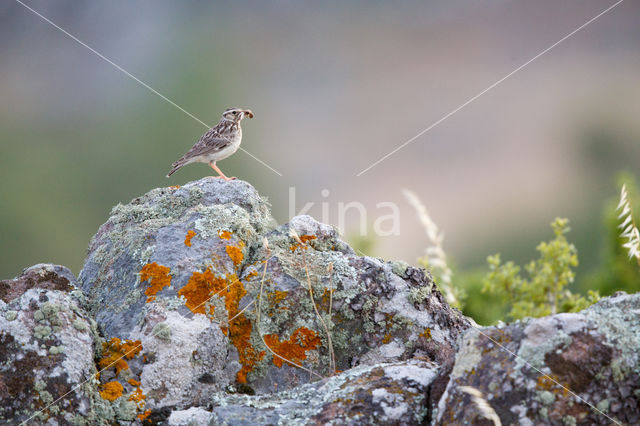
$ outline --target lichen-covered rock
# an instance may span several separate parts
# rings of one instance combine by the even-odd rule
[[[126,392],[140,392],[139,408],[147,418],[158,418],[162,406],[183,409],[202,404],[203,395],[232,387],[244,393],[281,391],[358,366],[401,361],[418,356],[434,361],[445,376],[453,364],[457,336],[471,324],[445,303],[427,272],[404,265],[356,255],[331,227],[319,223],[307,216],[296,217],[288,224],[276,228],[266,202],[246,182],[206,178],[178,188],[156,189],[124,206],[118,205],[93,239],[80,280],[98,322],[107,338],[101,357],[101,366],[131,350],[125,368],[109,367],[101,375],[102,386],[117,381]],[[443,391],[446,382],[442,381],[433,395]]]
[[[196,408],[172,413],[168,420],[169,425],[227,425],[246,426],[263,424],[306,425],[419,424],[428,418],[430,409],[427,398],[431,384],[438,374],[437,364],[424,360],[414,359],[408,361],[356,367],[348,371],[314,383],[302,385],[293,389],[266,395],[255,396],[223,393],[212,394],[210,409]]]
[[[94,362],[94,340],[97,336],[95,323],[83,308],[81,302],[82,296],[76,289],[76,279],[68,269],[57,265],[41,264],[26,269],[17,279],[0,281],[0,424],[16,424],[27,420],[29,424],[51,424],[90,423],[102,417],[107,421],[111,417],[103,412],[110,407],[103,406],[94,376],[96,372]],[[60,398],[60,403],[49,405]]]
[[[260,246],[253,251],[254,260],[267,259],[266,265],[257,263],[246,269],[260,276],[263,272],[266,280],[262,284],[263,300],[258,304],[261,309],[259,331],[269,348],[257,340],[265,355],[256,365],[249,376],[249,384],[259,392],[286,389],[308,381],[309,373],[283,360],[281,356],[304,365],[323,377],[331,375],[330,335],[337,370],[343,371],[356,365],[371,365],[408,359],[412,357],[425,357],[443,366],[443,373],[451,368],[457,346],[456,339],[460,332],[470,326],[468,320],[447,305],[428,274],[423,270],[355,254],[334,229],[307,216],[299,216],[267,235],[268,247]],[[253,323],[257,322],[256,309],[245,314]],[[314,340],[303,341],[300,336],[303,331],[312,335]],[[258,289],[250,288],[252,300],[258,300]],[[297,341],[298,345],[286,345],[292,341]]]
[[[438,406],[437,424],[469,424],[482,419],[478,407],[470,402],[470,397],[461,391],[460,386],[472,386],[483,393],[504,424],[536,425],[541,424],[563,425],[572,424],[612,424],[614,419],[620,424],[640,424],[640,298],[640,294],[628,295],[621,293],[605,299],[578,313],[567,313],[536,319],[529,319],[507,325],[468,330],[465,334],[446,391]],[[504,349],[497,346],[493,341],[498,342]]]

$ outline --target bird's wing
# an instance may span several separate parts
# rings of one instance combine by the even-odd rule
[[[195,145],[180,159],[174,163],[174,166],[184,162],[195,157],[213,152],[219,151],[229,146],[232,142],[230,138],[227,138],[219,134],[213,129],[211,129],[201,137]]]

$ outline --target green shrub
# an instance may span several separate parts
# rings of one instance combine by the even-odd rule
[[[590,291],[587,298],[571,293],[566,287],[574,280],[575,274],[574,269],[578,264],[577,250],[574,245],[568,242],[565,235],[570,229],[568,225],[568,219],[556,218],[551,224],[555,237],[552,241],[540,243],[536,248],[540,255],[539,259],[532,261],[524,268],[528,277],[521,276],[521,267],[510,261],[503,264],[499,254],[487,257],[489,272],[483,280],[483,292],[488,292],[498,296],[511,307],[508,316],[512,319],[519,319],[527,316],[538,317],[561,312],[574,312],[585,308],[599,299],[598,293]]]

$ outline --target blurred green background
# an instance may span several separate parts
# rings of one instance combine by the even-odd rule
[[[337,226],[337,203],[356,201],[366,206],[369,225],[382,213],[375,205],[390,201],[401,207],[400,235],[386,237],[358,236],[358,215],[349,216],[343,233],[369,254],[414,262],[427,244],[415,213],[400,194],[403,187],[416,191],[446,236],[444,247],[464,277],[482,273],[487,255],[499,251],[504,259],[522,263],[535,257],[535,244],[552,236],[548,225],[555,216],[569,217],[580,260],[575,289],[586,290],[606,260],[607,229],[602,209],[619,195],[615,177],[621,169],[640,176],[640,3],[624,2],[486,94],[358,178],[356,174],[601,12],[609,3],[587,1],[404,2],[213,2],[117,1],[93,3],[36,0],[27,4],[211,126],[230,105],[253,109],[257,118],[244,124],[243,147],[282,174],[278,175],[242,152],[219,164],[224,172],[249,181],[272,202],[274,215],[280,223],[288,221],[291,188],[295,188],[297,210],[311,201],[310,214]],[[211,174],[205,165],[188,166],[168,180],[164,177],[170,166],[207,129],[14,1],[0,3],[0,278],[11,278],[33,263],[54,261],[79,273],[89,240],[115,204],[127,201],[157,186],[181,184]],[[474,316],[490,310],[472,289]],[[322,213],[322,202],[328,205],[328,216]]]

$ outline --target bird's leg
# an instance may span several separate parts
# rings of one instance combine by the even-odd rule
[[[228,181],[236,179],[236,177],[228,177],[216,166],[216,162],[214,161],[210,161],[209,164],[219,175],[219,176],[215,178],[221,178],[225,180],[226,181]]]

